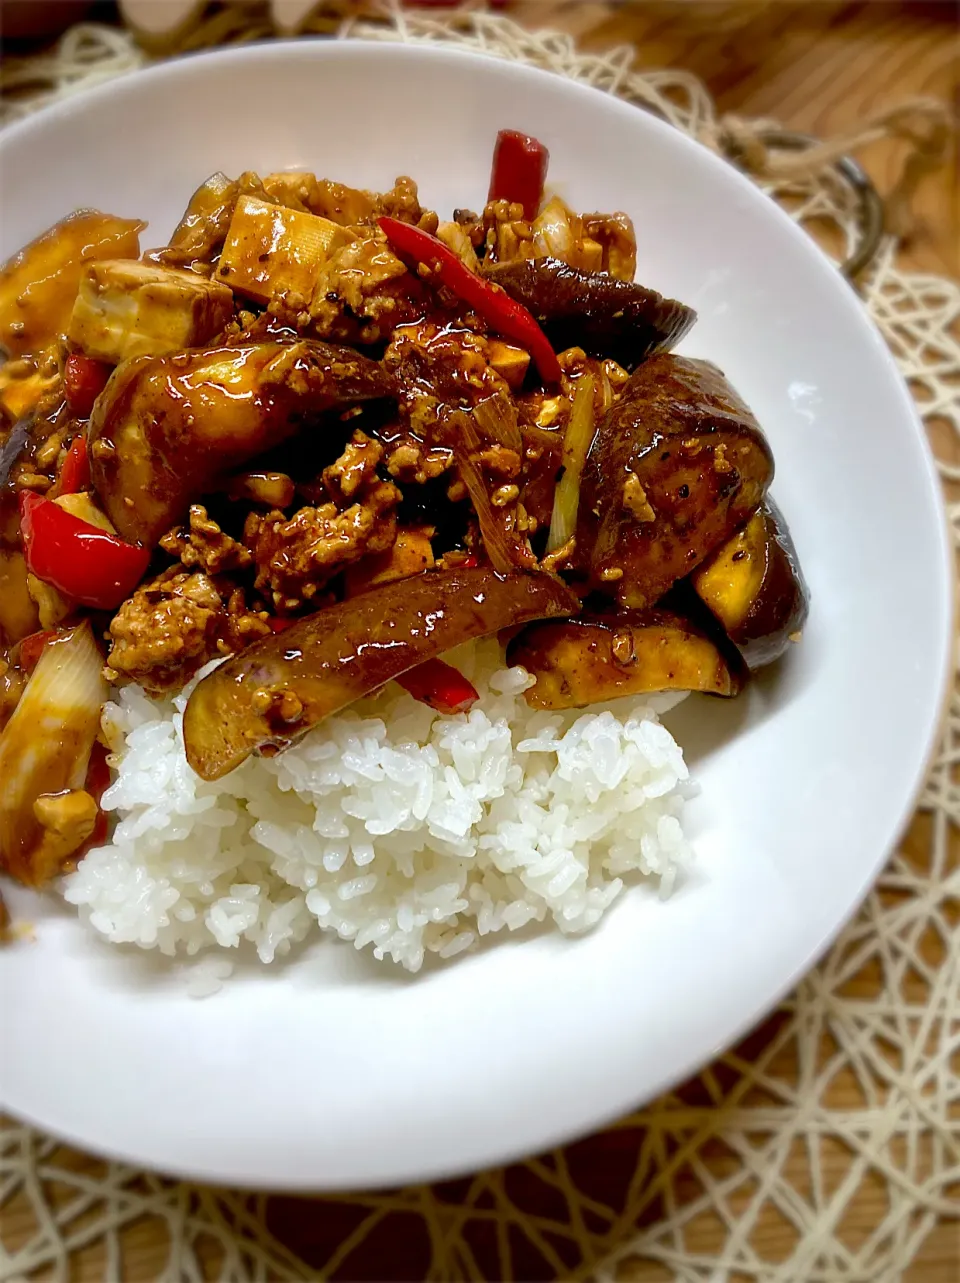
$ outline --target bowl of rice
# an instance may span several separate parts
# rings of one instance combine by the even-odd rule
[[[625,209],[637,227],[639,279],[700,314],[678,351],[720,365],[763,422],[777,461],[773,492],[788,514],[813,600],[802,643],[731,701],[658,692],[556,711],[532,708],[523,697],[533,680],[491,637],[446,654],[477,694],[468,712],[439,712],[394,684],[331,715],[284,753],[250,758],[219,778],[203,779],[188,764],[183,714],[204,667],[185,690],[153,698],[133,684],[112,689],[102,720],[114,770],[103,800],[112,832],[48,896],[4,888],[19,930],[0,954],[0,998],[5,1024],[0,1105],[75,1143],[137,1163],[213,1181],[293,1189],[379,1186],[474,1170],[590,1130],[675,1083],[751,1026],[804,973],[860,903],[910,812],[932,747],[949,674],[952,613],[950,555],[935,469],[905,386],[850,288],[800,230],[746,179],[662,122],[602,93],[538,71],[442,48],[303,41],[217,52],[159,66],[50,109],[0,135],[3,260],[73,206],[148,217],[158,243],[176,225],[185,196],[213,172],[309,170],[380,192],[401,172],[415,173],[431,209],[483,203],[491,136],[507,124],[549,141],[552,183],[575,208]]]

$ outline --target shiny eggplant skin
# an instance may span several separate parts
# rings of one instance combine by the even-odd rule
[[[633,373],[594,437],[584,470],[579,509],[577,556],[592,585],[624,607],[638,609],[654,605],[677,580],[686,576],[748,519],[760,504],[773,476],[773,457],[756,419],[716,367],[707,362],[661,353],[649,359]]]
[[[205,780],[216,780],[235,768],[257,748],[284,748],[312,726],[418,664],[464,642],[537,619],[573,614],[579,604],[574,594],[556,576],[519,572],[500,574],[488,567],[426,573],[384,584],[298,621],[282,633],[256,643],[203,678],[190,697],[184,715],[183,732],[188,763]]]
[[[696,569],[690,579],[691,586],[723,627],[752,670],[777,660],[799,636],[809,612],[809,594],[789,531],[779,509],[768,498],[750,520]]]
[[[198,350],[170,356],[140,356],[120,364],[96,403],[88,431],[92,483],[108,516],[123,539],[149,546],[183,517],[191,501],[209,489],[218,477],[289,438],[324,411],[393,395],[393,381],[380,365],[350,350],[304,339],[293,343],[266,342]]]
[[[613,359],[629,371],[653,353],[672,348],[694,324],[697,314],[686,305],[633,282],[624,281],[603,273],[582,271],[550,257],[488,266],[484,274],[534,315],[557,351],[579,346],[590,356]]]
[[[621,697],[667,690],[697,691],[728,697],[736,695],[742,687],[745,671],[735,648],[715,639],[687,618],[671,610],[658,609],[535,623],[522,630],[507,647],[507,664],[522,666],[538,680],[524,695],[531,708],[555,710],[580,707]]]

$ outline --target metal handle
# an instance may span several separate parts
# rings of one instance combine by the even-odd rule
[[[853,191],[857,200],[858,242],[853,253],[839,265],[842,273],[852,284],[859,275],[871,265],[880,247],[884,231],[884,209],[883,202],[872,181],[858,162],[848,155],[833,161],[832,167]],[[818,140],[804,133],[778,129],[769,129],[759,132],[758,137],[767,146],[793,151],[803,151],[817,144]]]

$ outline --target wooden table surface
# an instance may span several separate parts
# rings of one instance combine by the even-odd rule
[[[865,3],[839,3],[834,0],[657,0],[633,4],[569,3],[529,0],[513,6],[515,15],[531,25],[553,26],[573,32],[585,49],[618,43],[634,44],[639,68],[676,67],[692,71],[704,81],[722,114],[777,118],[784,126],[825,139],[853,133],[873,114],[910,97],[927,96],[944,101],[960,113],[960,10],[956,4],[915,0],[869,0]],[[915,222],[900,261],[906,269],[960,277],[960,154],[955,146],[947,166],[925,180],[913,203]],[[957,1283],[960,1278],[960,1232],[957,1221],[945,1221],[927,1237],[901,1283]],[[882,195],[890,190],[902,160],[902,144],[880,141],[857,154]],[[770,1218],[767,1249],[771,1261],[782,1259],[789,1249],[789,1227]],[[928,820],[918,817],[906,840],[920,853],[929,841]],[[668,1275],[652,1264],[630,1275],[630,1283],[666,1283]],[[836,1084],[835,1107],[843,1107],[845,1089],[857,1100],[855,1084]],[[857,1210],[870,1223],[871,1196],[864,1192]],[[873,1194],[879,1211],[885,1198],[879,1184]],[[712,1245],[705,1239],[700,1249],[709,1254]],[[945,435],[940,445],[956,448]]]
[[[678,67],[694,72],[708,87],[721,114],[778,119],[784,126],[825,139],[853,133],[873,114],[909,97],[930,96],[960,109],[960,31],[957,4],[912,0],[869,0],[865,3],[839,3],[834,0],[694,0],[629,4],[571,4],[532,0],[514,6],[515,15],[532,24],[571,30],[585,49],[626,42],[635,45],[639,68]],[[913,203],[915,222],[900,259],[906,269],[960,277],[960,158],[956,146],[946,167],[925,180]],[[945,1221],[927,1237],[901,1283],[957,1283],[960,1278],[960,1230],[956,1221]],[[882,195],[890,190],[902,160],[902,144],[880,141],[857,154]],[[771,1219],[767,1251],[772,1262],[783,1258],[778,1236],[788,1251],[790,1228]],[[928,843],[928,822],[918,817],[906,840],[920,852]],[[668,1276],[652,1264],[631,1274],[629,1283],[658,1283]],[[845,1089],[857,1101],[853,1082],[836,1084],[835,1107],[843,1107]],[[869,1223],[872,1199],[864,1192],[857,1210]],[[879,1185],[874,1192],[877,1210],[882,1209],[884,1195]],[[700,1250],[711,1252],[708,1239]]]
[[[572,3],[567,0],[519,0],[510,7],[511,14],[531,26],[551,26],[572,32],[587,49],[632,42],[640,68],[672,66],[688,69],[703,79],[724,114],[777,117],[784,125],[826,138],[856,130],[869,115],[904,98],[924,94],[958,105],[960,44],[956,4],[875,0],[865,3],[821,3],[817,0],[717,0],[713,3],[690,0],[636,4]],[[960,218],[957,153],[945,169],[925,182],[915,203],[916,223],[902,261],[910,269],[960,276]],[[960,1234],[955,1220],[938,1226],[921,1247],[901,1283],[956,1283],[960,1275]],[[165,1231],[146,1227],[127,1246],[125,1277],[138,1283],[156,1278],[166,1256]],[[901,155],[897,144],[879,143],[859,156],[883,193],[894,179]],[[287,1199],[292,1206],[276,1223],[288,1244],[309,1254],[309,1207]],[[104,1278],[102,1255],[84,1253],[71,1277],[79,1281]],[[669,1278],[660,1266],[639,1264],[629,1277],[637,1283],[655,1283]],[[927,842],[927,824],[918,819],[906,840],[921,851]],[[789,1253],[777,1250],[778,1226],[772,1222],[767,1230],[769,1259],[776,1260]],[[872,1214],[869,1190],[858,1213],[868,1225]],[[699,1248],[707,1254],[717,1249],[708,1229]],[[4,1231],[10,1242],[19,1237],[7,1218]],[[843,1105],[844,1084],[839,1082],[835,1105]]]
[[[825,139],[854,132],[873,114],[908,98],[927,95],[960,109],[960,7],[952,0],[862,0],[858,4],[821,0],[657,0],[632,3],[594,3],[575,0],[520,0],[509,8],[512,15],[530,25],[551,26],[573,32],[583,47],[596,49],[622,43],[634,44],[639,68],[676,67],[692,71],[704,81],[722,114],[778,118],[783,125]],[[903,256],[904,267],[960,277],[960,183],[958,179],[958,151],[955,146],[950,164],[924,182],[915,204],[917,222]],[[903,155],[902,144],[879,142],[858,155],[881,192],[889,191]]]

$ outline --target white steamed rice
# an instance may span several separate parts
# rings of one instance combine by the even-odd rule
[[[532,681],[522,668],[504,669],[495,641],[458,651],[456,661],[482,695],[468,715],[439,716],[391,683],[382,694],[325,721],[294,747],[273,759],[253,758],[218,783],[203,783],[186,764],[180,727],[186,696],[158,704],[130,685],[105,709],[104,722],[119,773],[102,802],[118,818],[110,844],[92,850],[64,883],[64,896],[110,941],[190,955],[213,946],[231,950],[248,940],[267,964],[319,928],[416,971],[428,950],[448,959],[493,932],[548,920],[566,934],[591,928],[622,890],[624,874],[644,874],[667,894],[688,852],[678,819],[689,788],[681,750],[656,717],[657,700],[629,702],[562,714],[530,711],[521,694]],[[219,960],[194,991],[214,990],[229,969]]]

